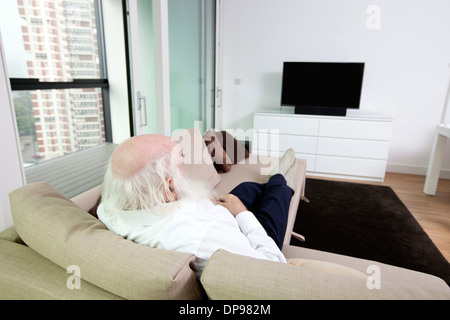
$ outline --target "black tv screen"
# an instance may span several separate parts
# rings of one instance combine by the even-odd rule
[[[284,62],[283,70],[282,83],[281,106],[296,106],[296,113],[321,114],[322,110],[327,110],[333,113],[333,109],[342,109],[346,111],[347,108],[359,108],[361,95],[364,71],[364,63],[356,62]]]

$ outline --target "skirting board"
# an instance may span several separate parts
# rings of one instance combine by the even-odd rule
[[[400,173],[417,175],[421,175],[425,176],[427,172],[427,166],[420,166],[404,164],[396,164],[388,163],[387,166],[386,171],[389,172]],[[443,179],[450,179],[450,169],[441,169],[440,174],[440,178]]]

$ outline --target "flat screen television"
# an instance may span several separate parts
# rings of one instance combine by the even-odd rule
[[[358,62],[284,62],[282,80],[281,106],[294,106],[296,114],[330,115],[341,116],[345,116],[348,108],[355,109],[359,109],[362,89],[364,70],[364,63]]]

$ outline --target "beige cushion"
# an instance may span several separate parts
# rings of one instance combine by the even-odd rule
[[[367,280],[369,274],[365,274],[358,270],[345,266],[325,261],[314,260],[308,259],[303,259],[298,258],[294,259],[288,259],[287,262],[288,264],[317,271],[322,273],[348,276],[357,278],[361,278]]]
[[[25,244],[18,234],[15,228],[13,227],[11,227],[5,230],[0,233],[0,239],[5,240],[12,242],[14,242],[20,244]]]
[[[110,231],[97,219],[93,217],[45,183],[33,183],[18,189],[10,193],[11,208],[15,227],[19,235],[28,246],[47,259],[66,270],[68,266],[75,265],[79,267],[81,272],[81,278],[118,296],[129,299],[196,299],[201,298],[202,292],[195,274],[189,267],[195,257],[189,254],[166,251],[136,244],[117,235]]]
[[[213,188],[220,182],[221,177],[216,170],[201,133],[198,128],[190,128],[192,129],[182,130],[173,134],[172,139],[179,142],[182,149],[183,157],[183,168],[186,176],[193,179],[204,181],[209,187]]]
[[[219,172],[230,172],[232,163],[228,155],[224,149],[215,132],[211,130],[207,130],[203,135],[203,139],[207,147],[209,153],[216,169]],[[219,131],[219,135],[222,136],[220,132]]]
[[[251,258],[229,253],[223,250],[215,252],[203,271],[201,282],[207,294],[210,299],[323,299],[449,299],[448,287],[438,286],[437,288],[416,286],[413,280],[409,284],[381,281],[381,289],[369,289],[367,285],[367,279],[350,274],[335,274],[310,268]]]
[[[73,274],[68,274],[66,270],[61,268],[45,258],[30,248],[10,241],[0,240],[0,256],[2,257],[0,265],[0,299],[16,300],[47,299],[68,299],[72,300],[77,299],[121,299],[117,296],[81,279],[79,284],[79,288],[68,289],[67,282]]]
[[[241,143],[239,143],[233,135],[226,131],[216,132],[216,135],[221,144],[223,149],[226,151],[227,155],[230,159],[231,163],[236,164],[244,159],[249,157],[249,153]]]

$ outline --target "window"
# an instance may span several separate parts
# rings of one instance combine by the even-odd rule
[[[38,1],[8,0],[1,4],[8,14],[8,35],[3,36],[5,50],[11,84],[24,165],[28,167],[38,163],[90,148],[111,140],[109,112],[108,84],[105,65],[101,13],[101,4],[99,0],[74,0],[68,1],[42,0]]]

